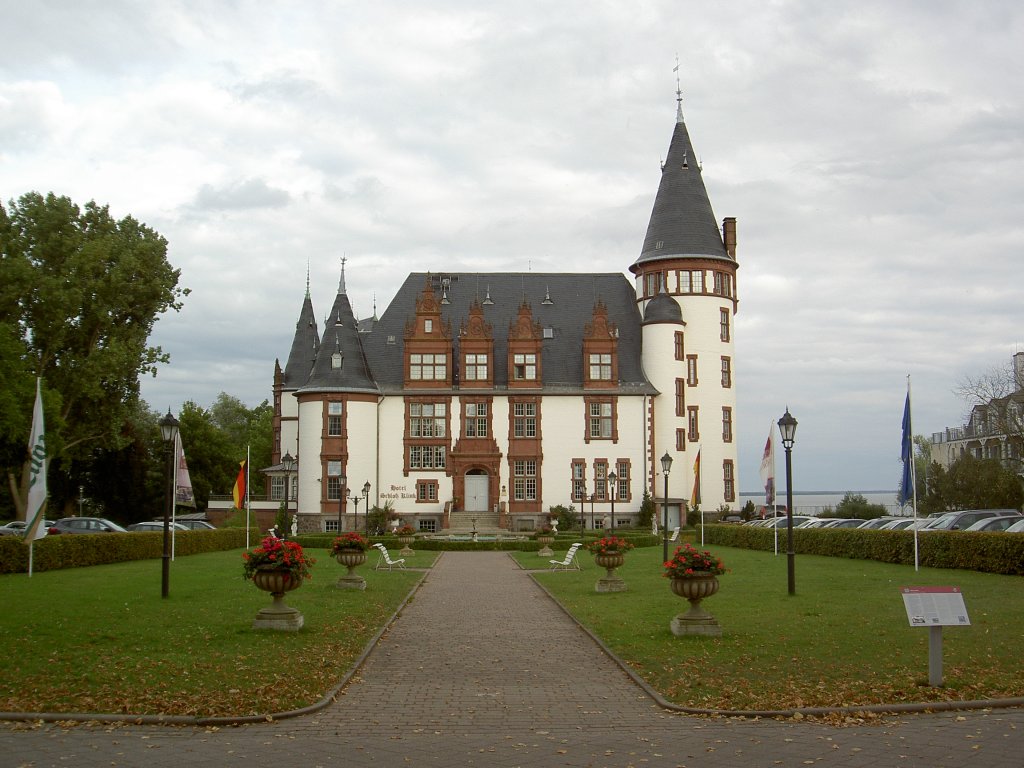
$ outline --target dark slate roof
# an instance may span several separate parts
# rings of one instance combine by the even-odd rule
[[[283,385],[285,389],[296,389],[306,382],[312,369],[320,343],[320,339],[310,297],[307,291],[296,326],[296,330],[284,372]]]
[[[633,286],[622,273],[441,273],[430,273],[436,297],[442,301],[441,278],[449,278],[451,287],[446,291],[448,304],[442,304],[442,324],[451,323],[451,334],[457,352],[459,328],[463,320],[468,320],[470,305],[476,298],[482,302],[485,320],[493,326],[496,388],[503,389],[508,381],[507,346],[508,331],[524,299],[530,304],[535,324],[551,329],[552,338],[542,340],[542,377],[545,391],[580,391],[583,383],[582,341],[585,324],[592,322],[594,305],[600,300],[607,306],[609,322],[618,326],[619,393],[641,394],[657,392],[644,376],[641,364],[641,319]],[[371,332],[360,335],[375,381],[383,392],[403,389],[403,347],[406,322],[414,318],[417,297],[422,293],[427,277],[427,273],[413,273],[408,276]]]
[[[300,387],[299,392],[322,391],[347,392],[378,392],[366,362],[361,341],[361,336],[347,295],[341,291],[337,296],[326,322],[318,353],[307,381]],[[335,351],[342,354],[342,367],[333,368],[332,361]],[[344,290],[343,281],[340,290]]]
[[[664,289],[648,302],[644,310],[643,323],[664,323],[683,324],[681,308],[677,302],[666,293]]]
[[[700,168],[680,109],[659,185],[641,254],[632,267],[634,272],[640,263],[668,258],[694,256],[704,258],[710,257],[732,260],[726,252],[719,227],[704,185]]]

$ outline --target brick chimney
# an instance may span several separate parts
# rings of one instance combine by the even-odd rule
[[[726,217],[723,221],[722,229],[723,235],[723,240],[726,251],[731,258],[735,259],[736,255],[736,217]]]

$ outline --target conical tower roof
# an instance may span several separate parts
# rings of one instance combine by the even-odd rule
[[[377,392],[378,389],[368,368],[357,323],[346,291],[343,266],[338,292],[330,314],[325,323],[322,341],[308,377],[301,387],[302,392],[316,391]]]
[[[312,368],[321,343],[308,287],[306,293],[299,318],[296,324],[296,329],[284,373],[283,385],[285,389],[296,389],[306,383]]]
[[[630,270],[636,272],[639,265],[649,261],[680,257],[719,258],[734,261],[727,253],[702,177],[702,173],[683,118],[680,99],[676,122],[667,157],[662,168],[662,175],[641,254]]]

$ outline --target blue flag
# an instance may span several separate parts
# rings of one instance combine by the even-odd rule
[[[914,493],[913,480],[913,445],[911,419],[910,394],[908,390],[902,424],[902,440],[901,457],[903,464],[903,473],[898,498],[899,504],[904,505],[913,498]]]

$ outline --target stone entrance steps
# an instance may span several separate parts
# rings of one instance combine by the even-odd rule
[[[495,512],[480,512],[454,511],[449,514],[449,532],[455,534],[469,534],[473,532],[475,518],[475,530],[481,534],[509,533],[507,531],[498,527],[499,514]]]

